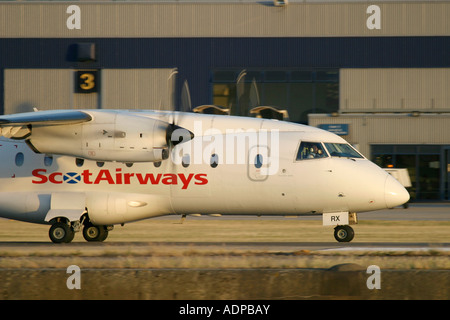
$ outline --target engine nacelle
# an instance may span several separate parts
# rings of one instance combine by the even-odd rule
[[[167,159],[168,153],[167,132],[171,131],[171,124],[166,122],[149,118],[127,114],[112,112],[95,112],[89,112],[92,117],[91,121],[76,124],[54,125],[49,126],[37,124],[32,124],[31,133],[27,140],[30,146],[36,151],[40,153],[68,155],[98,161],[143,162],[155,162]]]

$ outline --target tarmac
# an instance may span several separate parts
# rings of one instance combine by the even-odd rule
[[[27,268],[0,268],[0,300],[173,300],[177,301],[228,300],[430,300],[450,300],[450,269],[380,268],[376,265],[362,265],[355,263],[337,263],[329,268],[204,268],[200,267],[186,268],[151,268],[130,267],[118,268],[112,267],[90,268],[84,266],[77,271],[65,267],[51,266]],[[445,257],[450,249],[450,242],[418,242],[411,238],[410,242],[353,242],[344,244],[335,242],[207,242],[167,242],[166,245],[200,251],[211,246],[218,246],[223,250],[266,250],[274,252],[304,252],[313,251],[328,252],[333,251],[338,259],[339,253],[350,252],[356,254],[360,251],[384,252],[417,251],[437,252]],[[50,252],[70,248],[73,252],[87,253],[91,250],[105,249],[130,251],[147,246],[151,247],[152,243],[147,241],[94,243],[80,242],[60,246],[40,241],[27,241],[26,237],[19,241],[0,241],[0,259],[6,259],[5,254],[21,250],[42,250]],[[408,209],[397,209],[358,214],[360,219],[387,221],[450,221],[450,205],[446,203],[432,204],[411,204]],[[206,216],[191,219],[219,219]],[[282,219],[279,217],[263,217],[260,219]],[[281,259],[282,255],[273,254],[274,259]],[[249,217],[231,217],[235,219],[252,219]],[[161,219],[180,219],[176,217],[162,217]],[[28,254],[29,259],[33,260],[33,254]],[[200,258],[194,254],[192,260]]]

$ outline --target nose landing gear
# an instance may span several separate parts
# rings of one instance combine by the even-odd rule
[[[335,239],[339,242],[349,242],[353,240],[355,233],[353,228],[349,226],[358,223],[357,214],[354,212],[348,212],[342,211],[344,212],[335,212],[323,213],[323,226],[334,226],[334,235]]]
[[[334,235],[335,239],[339,242],[350,242],[354,237],[354,232],[353,228],[348,225],[339,225],[334,228]]]

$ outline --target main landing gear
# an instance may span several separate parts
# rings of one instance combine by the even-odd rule
[[[108,234],[108,227],[106,226],[98,226],[91,224],[93,223],[87,222],[89,223],[85,223],[82,233],[85,240],[89,242],[96,242],[94,241],[100,242],[104,241],[107,238]]]
[[[49,236],[52,242],[57,243],[68,243],[72,241],[74,237],[75,233],[75,232],[68,222],[58,221],[51,226],[49,232]]]
[[[84,239],[89,242],[102,242],[107,238],[109,231],[113,229],[113,226],[93,225],[87,217],[83,217],[81,221],[77,221],[71,222],[64,218],[57,218],[50,228],[49,232],[49,236],[52,242],[57,243],[70,243],[74,239],[75,233],[83,229],[82,232]]]

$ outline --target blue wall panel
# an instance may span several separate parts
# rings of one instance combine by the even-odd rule
[[[117,38],[73,39],[68,38],[52,39],[0,39],[0,78],[3,78],[3,69],[10,68],[178,68],[178,90],[183,82],[187,78],[191,92],[193,106],[211,102],[209,83],[212,69],[217,68],[389,68],[393,67],[404,68],[450,67],[450,37],[374,37],[328,38],[319,38]],[[96,44],[97,62],[76,62],[75,43],[90,42]],[[2,112],[4,98],[3,81],[0,81],[0,112]]]

